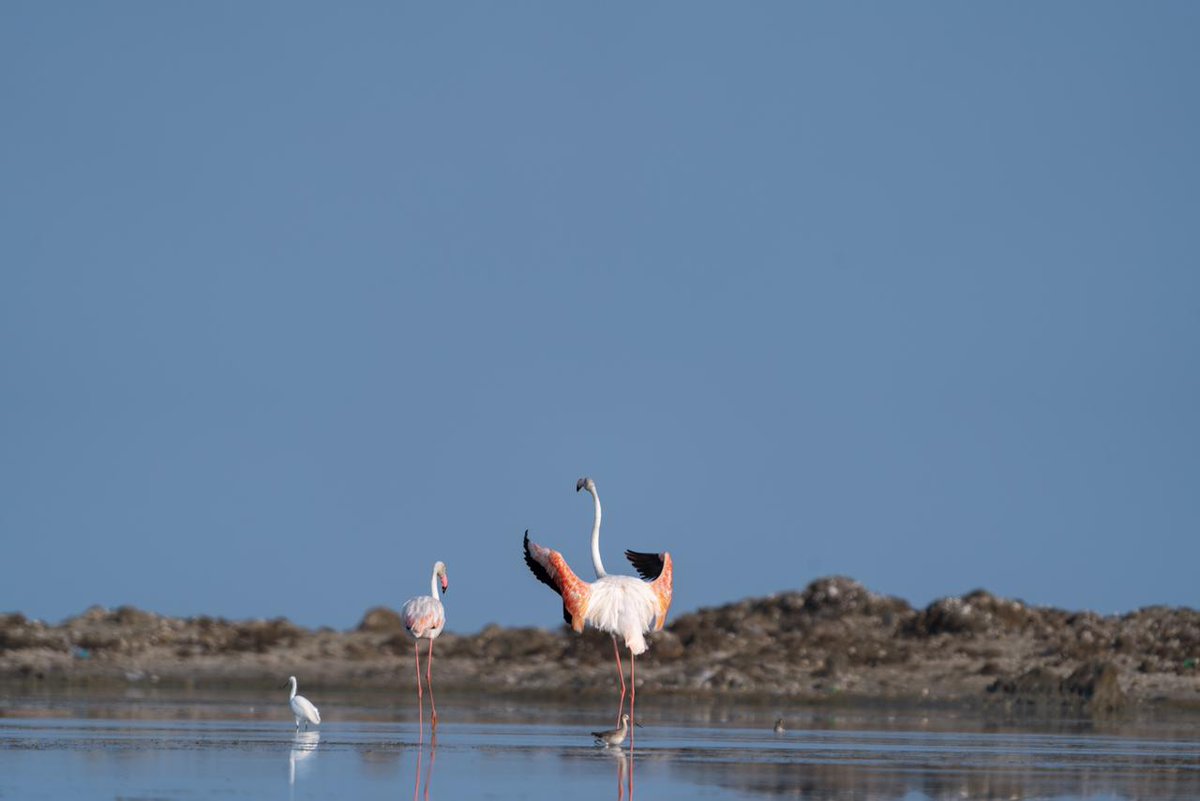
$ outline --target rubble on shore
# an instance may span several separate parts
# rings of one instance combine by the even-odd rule
[[[982,591],[940,599],[919,610],[901,599],[879,595],[843,576],[815,580],[807,588],[700,610],[681,616],[650,638],[651,650],[637,662],[638,687],[665,693],[780,696],[798,700],[888,700],[922,703],[969,702],[1012,709],[1049,707],[1101,714],[1154,703],[1200,707],[1200,611],[1188,608],[1149,607],[1116,617],[1031,606]],[[355,631],[309,630],[283,619],[234,621],[208,617],[170,618],[128,607],[111,610],[95,607],[53,626],[17,614],[0,614],[0,680],[60,683],[157,681],[170,683],[273,682],[304,664],[305,686],[411,686],[412,643],[395,611],[380,607],[368,611]],[[609,638],[600,633],[491,626],[471,635],[443,634],[436,645],[438,687],[500,692],[607,693],[616,685]]]

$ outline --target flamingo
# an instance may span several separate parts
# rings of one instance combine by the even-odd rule
[[[318,709],[306,698],[297,694],[297,680],[295,676],[290,676],[288,682],[290,686],[289,705],[295,718],[296,730],[299,731],[303,722],[306,730],[309,724],[314,725],[319,725],[321,721]]]
[[[432,725],[435,729],[438,721],[431,680],[432,658],[434,640],[440,635],[445,625],[445,611],[438,592],[439,578],[443,593],[448,591],[448,582],[445,563],[439,561],[434,564],[431,582],[431,595],[413,597],[406,601],[402,608],[401,613],[406,629],[414,639],[419,710],[419,715],[423,716],[423,706],[419,654],[421,639],[429,640],[426,681],[431,699]]]
[[[644,635],[648,630],[662,630],[672,599],[673,568],[669,553],[645,553],[628,550],[624,553],[641,578],[622,575],[609,575],[604,568],[600,553],[599,540],[602,512],[595,483],[590,477],[578,479],[576,491],[587,490],[593,499],[594,519],[591,537],[592,560],[596,578],[594,582],[585,582],[574,573],[560,553],[530,541],[527,529],[524,540],[525,561],[535,576],[562,597],[564,620],[577,632],[581,632],[586,624],[609,633],[612,637],[621,687],[621,696],[617,720],[620,724],[626,690],[617,637],[621,636],[630,653],[632,686],[635,678],[635,656],[644,653],[648,647]],[[632,719],[636,690],[634,686],[630,696],[630,715]]]

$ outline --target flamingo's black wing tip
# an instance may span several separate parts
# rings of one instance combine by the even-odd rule
[[[560,589],[546,568],[534,558],[531,552],[528,534],[528,530],[526,530],[524,540],[524,560],[531,571],[537,579],[561,595]]]
[[[625,555],[642,579],[649,581],[657,579],[662,572],[664,565],[664,560],[661,554],[640,552],[626,550]]]

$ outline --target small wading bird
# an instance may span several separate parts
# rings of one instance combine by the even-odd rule
[[[296,721],[296,730],[300,729],[303,722],[306,729],[310,725],[319,725],[321,721],[318,709],[306,698],[297,694],[297,680],[295,676],[290,676],[288,682],[290,689],[289,704]]]
[[[611,746],[618,746],[625,740],[628,730],[629,718],[629,714],[622,714],[619,727],[615,729],[591,733],[597,744],[604,744],[606,747]]]
[[[585,489],[593,496],[594,520],[591,538],[592,560],[597,579],[593,582],[585,582],[572,571],[560,553],[531,542],[526,530],[524,541],[525,561],[535,576],[561,596],[564,620],[577,632],[582,632],[585,623],[612,635],[621,688],[618,721],[623,713],[626,690],[617,637],[621,636],[631,655],[631,680],[630,715],[633,720],[635,692],[635,657],[647,649],[644,634],[652,628],[661,631],[671,603],[673,572],[671,557],[665,552],[660,554],[626,551],[625,555],[642,578],[607,574],[601,560],[599,542],[602,511],[594,480],[585,477],[578,480],[576,491]]]
[[[430,595],[413,597],[404,603],[401,614],[405,627],[414,640],[419,711],[419,720],[423,720],[423,707],[420,664],[419,660],[420,640],[425,639],[429,640],[427,663],[426,682],[431,700],[431,720],[433,727],[437,725],[437,715],[431,680],[433,643],[445,627],[445,611],[439,596],[438,587],[439,579],[443,593],[449,590],[445,564],[439,560],[433,567]]]

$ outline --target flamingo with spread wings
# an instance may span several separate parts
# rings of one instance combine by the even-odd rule
[[[647,651],[645,632],[662,629],[672,600],[673,567],[669,553],[646,553],[627,550],[625,554],[641,578],[608,574],[601,560],[599,542],[602,511],[595,484],[591,477],[578,479],[576,491],[587,490],[594,500],[594,520],[591,538],[592,560],[597,579],[592,582],[583,581],[570,568],[561,553],[531,542],[526,530],[524,541],[525,561],[535,576],[561,596],[564,620],[577,632],[581,632],[586,624],[612,635],[621,686],[621,697],[617,720],[622,718],[626,688],[617,639],[621,637],[630,653],[632,688],[635,677],[635,656]],[[630,715],[632,720],[636,690],[633,686],[630,696]]]

